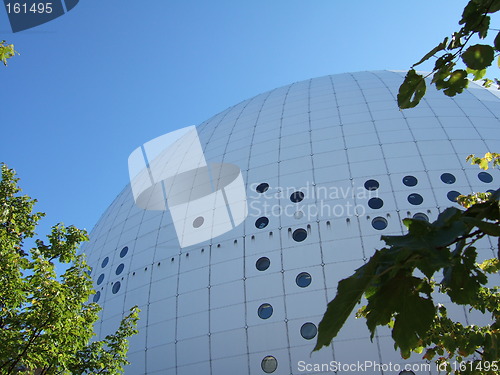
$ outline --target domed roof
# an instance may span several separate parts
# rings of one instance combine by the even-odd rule
[[[464,164],[466,155],[500,150],[499,122],[500,102],[497,93],[474,84],[461,95],[450,99],[431,87],[419,106],[414,109],[399,111],[395,99],[405,72],[377,71],[333,75],[294,83],[256,96],[229,108],[197,126],[201,148],[207,163],[229,163],[240,167],[246,193],[249,214],[241,224],[221,235],[190,246],[181,248],[169,210],[151,211],[136,207],[130,185],[124,189],[101,217],[84,248],[93,270],[96,294],[93,300],[103,305],[102,319],[96,328],[98,335],[103,336],[115,330],[125,310],[136,304],[142,309],[139,334],[131,339],[128,374],[224,374],[301,373],[296,366],[299,361],[328,363],[334,359],[344,363],[368,360],[402,363],[387,332],[380,332],[372,344],[363,322],[351,320],[331,347],[309,356],[318,324],[329,300],[334,297],[338,280],[351,274],[381,245],[380,234],[402,234],[401,220],[407,216],[434,220],[441,209],[454,204],[455,194],[496,188],[499,177]],[[464,317],[466,312],[454,311]]]

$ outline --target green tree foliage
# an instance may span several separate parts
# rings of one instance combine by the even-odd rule
[[[5,40],[1,41],[0,42],[0,59],[6,67],[7,63],[7,59],[8,59],[14,56],[19,52],[15,51],[14,46],[13,44],[6,44]]]
[[[387,247],[377,251],[370,259],[351,276],[339,282],[336,297],[331,301],[319,326],[319,333],[314,351],[330,344],[363,296],[368,303],[357,312],[357,317],[364,318],[373,339],[378,326],[390,326],[395,345],[400,351],[403,358],[408,358],[412,352],[423,353],[423,358],[430,360],[434,359],[446,373],[465,374],[498,374],[500,370],[500,289],[496,287],[487,287],[488,275],[497,274],[500,269],[500,239],[496,258],[477,263],[477,250],[474,243],[486,236],[500,238],[500,189],[492,193],[482,193],[458,197],[466,209],[446,208],[433,223],[416,219],[403,219],[408,234],[397,236],[381,236]],[[447,315],[446,307],[436,302],[436,296],[447,296],[451,302],[490,315],[492,319],[490,324],[484,326],[468,325],[451,320]],[[483,159],[470,155],[468,160],[484,169],[488,169],[489,165],[499,166],[500,154],[487,153]],[[462,365],[453,367],[452,360]],[[474,355],[478,360],[470,360]]]
[[[137,332],[135,328],[139,311],[135,306],[122,321],[117,331],[103,340],[91,342],[94,323],[98,320],[99,305],[87,302],[93,291],[92,284],[84,258],[76,253],[79,243],[88,239],[85,232],[72,226],[66,227],[61,224],[54,226],[46,241],[35,239],[35,246],[28,251],[24,250],[27,242],[34,237],[37,224],[44,214],[32,211],[36,201],[20,193],[14,171],[1,164],[2,178],[0,184],[0,374],[34,374],[40,375],[63,374],[120,374],[127,363],[126,354],[128,347],[127,338]],[[67,270],[59,276],[56,272],[54,262],[68,264]]]
[[[500,81],[484,78],[489,67],[491,67],[496,57],[498,66],[500,67],[500,31],[490,45],[483,43],[490,29],[491,14],[500,10],[500,0],[471,0],[464,9],[460,23],[460,30],[447,37],[424,56],[421,60],[414,64],[408,72],[403,83],[400,87],[397,98],[399,107],[402,109],[415,107],[425,94],[426,90],[425,78],[422,74],[417,73],[414,68],[432,57],[436,58],[434,69],[426,77],[433,75],[432,82],[437,88],[449,96],[453,96],[462,92],[468,85],[470,76],[474,81],[482,80],[484,86],[489,87],[495,83],[500,89]],[[474,40],[480,40],[481,44],[469,45]],[[463,63],[457,67],[459,62]]]

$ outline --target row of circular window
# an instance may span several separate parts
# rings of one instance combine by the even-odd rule
[[[402,182],[406,186],[412,187],[418,185],[418,179],[414,176],[408,175],[403,177]],[[441,181],[446,184],[453,184],[456,182],[456,178],[453,174],[449,173],[443,173],[440,177]],[[369,179],[364,183],[364,187],[368,190],[377,190],[379,187],[379,182],[373,179]],[[493,177],[487,172],[478,172],[478,179],[485,183],[490,183],[493,181]],[[297,203],[304,199],[304,195],[301,191],[297,191],[291,194],[290,199],[292,202]],[[265,193],[270,187],[268,183],[260,183],[256,188],[257,193]]]

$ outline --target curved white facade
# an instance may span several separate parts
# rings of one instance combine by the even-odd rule
[[[431,89],[416,109],[398,111],[395,98],[405,73],[380,71],[328,76],[291,84],[254,97],[230,108],[199,125],[197,129],[207,162],[235,164],[241,169],[247,192],[248,216],[242,224],[220,236],[193,246],[180,247],[169,211],[146,211],[136,206],[129,185],[123,190],[100,219],[85,247],[97,293],[94,299],[104,307],[96,330],[99,338],[114,331],[129,308],[136,304],[142,309],[138,335],[130,341],[128,375],[265,374],[333,373],[331,365],[373,364],[374,368],[356,368],[355,374],[398,374],[396,365],[422,362],[417,354],[405,363],[394,349],[389,330],[382,329],[371,343],[364,321],[351,318],[330,347],[310,355],[315,342],[315,330],[330,300],[335,296],[337,282],[350,274],[382,246],[380,235],[404,233],[401,219],[415,215],[433,220],[443,208],[456,204],[451,201],[457,193],[498,189],[499,176],[465,164],[467,154],[500,151],[500,100],[496,93],[476,85],[453,99]],[[480,318],[459,308],[450,308],[450,314],[471,323]],[[483,258],[493,256],[494,245],[486,238],[481,242]],[[324,365],[322,371],[315,371],[314,364]],[[380,364],[393,365],[393,372]],[[425,369],[414,373],[431,373]]]

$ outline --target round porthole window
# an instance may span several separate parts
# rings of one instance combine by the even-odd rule
[[[105,276],[106,275],[102,274],[98,277],[97,281],[97,285],[100,285],[103,281]]]
[[[128,246],[125,246],[120,252],[120,258],[122,258],[126,256],[128,252],[129,248],[128,250]]]
[[[423,213],[417,213],[413,215],[413,219],[426,221],[429,222],[429,219],[427,215]]]
[[[109,261],[109,257],[105,257],[107,258],[104,258],[101,264],[102,269],[103,268],[107,266],[105,265],[107,265]]]
[[[480,172],[478,175],[479,180],[485,183],[491,183],[493,180],[493,178],[489,173],[485,172]]]
[[[300,330],[301,336],[305,339],[310,340],[314,338],[317,334],[317,329],[316,325],[310,322],[303,324]]]
[[[441,181],[446,184],[451,184],[455,183],[456,179],[454,175],[449,173],[443,173],[440,178],[441,178]]]
[[[114,283],[112,289],[112,293],[114,294],[118,293],[119,289],[120,291],[121,283],[118,281]]]
[[[402,181],[405,186],[407,186],[412,187],[417,185],[418,181],[416,177],[409,175],[407,176],[405,176]]]
[[[93,298],[93,302],[95,303],[99,301],[101,293],[99,292],[101,291],[97,291],[94,295]]]
[[[269,188],[269,184],[265,183],[263,183],[259,184],[256,188],[256,191],[259,193],[263,193],[267,191]]]
[[[447,194],[447,198],[452,202],[456,203],[457,201],[458,196],[461,195],[459,192],[455,191],[449,191]]]
[[[204,218],[202,216],[198,216],[200,217],[195,218],[192,225],[193,225],[194,228],[198,228],[202,226],[204,222]]]
[[[271,373],[275,372],[278,366],[278,364],[276,358],[272,356],[267,356],[262,359],[261,366],[262,370],[266,373]]]
[[[115,273],[116,275],[120,275],[124,269],[124,265],[122,262],[116,269]]]
[[[267,319],[272,316],[273,312],[273,307],[268,303],[263,303],[258,309],[258,316],[262,319]]]
[[[256,220],[255,225],[256,228],[261,229],[265,228],[268,224],[269,223],[269,219],[266,217],[261,217]]]
[[[300,191],[296,191],[290,195],[290,199],[293,203],[297,203],[301,202],[304,198],[304,193]]]
[[[292,237],[296,242],[300,242],[304,241],[307,237],[307,232],[305,229],[301,228],[300,228],[298,229],[297,229],[293,232]]]
[[[381,217],[377,217],[372,220],[372,227],[378,230],[382,230],[386,228],[388,224],[387,220],[385,218]]]
[[[368,202],[368,206],[373,209],[380,209],[383,205],[383,200],[379,198],[371,198]]]
[[[304,288],[310,285],[312,281],[312,278],[310,274],[306,272],[303,272],[296,276],[296,283],[299,287]]]
[[[412,194],[410,194],[407,199],[408,199],[408,202],[413,205],[418,205],[422,204],[423,200],[423,198],[420,194],[414,193]]]
[[[398,373],[400,374],[397,375],[414,375],[416,374],[412,371],[406,370],[404,370]]]
[[[264,271],[268,269],[270,265],[270,261],[269,258],[265,257],[262,257],[257,260],[256,265],[257,270],[262,271]]]
[[[364,185],[365,189],[366,189],[371,191],[376,190],[379,188],[379,182],[375,180],[371,179],[369,180],[367,180]]]

